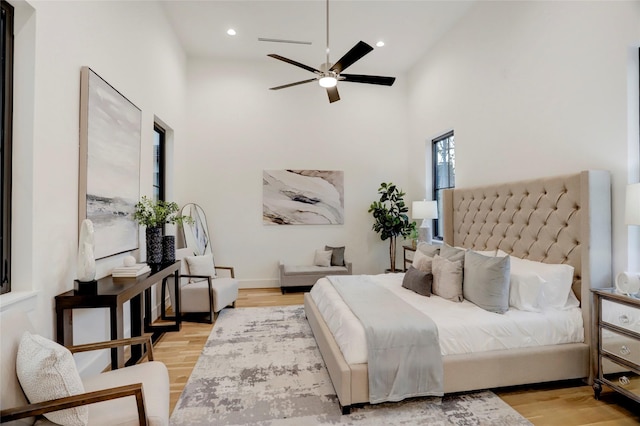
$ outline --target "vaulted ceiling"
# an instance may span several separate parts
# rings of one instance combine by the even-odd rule
[[[278,54],[313,67],[319,67],[326,59],[327,26],[326,0],[278,1],[261,0],[257,1],[181,0],[161,1],[173,28],[189,57],[263,61],[276,61],[265,56],[270,53]],[[329,35],[330,61],[335,62],[360,40],[374,46],[374,50],[348,70],[353,73],[372,73],[380,75],[392,75],[404,72],[423,56],[431,45],[466,13],[475,0],[439,1],[424,0],[402,1],[365,1],[331,0],[329,4]],[[310,42],[312,45],[258,41],[258,37]],[[236,36],[230,36],[225,32],[230,28],[236,29]],[[379,40],[384,41],[385,47],[375,47]],[[283,69],[291,66],[283,63]],[[305,70],[298,70],[303,76]]]

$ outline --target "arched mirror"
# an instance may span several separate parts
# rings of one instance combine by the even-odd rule
[[[183,222],[182,228],[183,230],[183,236],[186,247],[192,250],[197,255],[202,255],[212,253],[211,248],[210,239],[206,217],[203,209],[198,204],[190,203],[182,207],[181,214],[184,216],[190,217],[192,219],[191,223]]]

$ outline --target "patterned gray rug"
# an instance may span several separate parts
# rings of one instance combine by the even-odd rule
[[[342,415],[337,399],[302,306],[226,309],[221,312],[200,357],[171,417],[172,426],[215,425],[408,425],[532,425],[493,393],[488,391],[435,398],[418,398],[396,403],[375,404],[353,409],[351,415]]]

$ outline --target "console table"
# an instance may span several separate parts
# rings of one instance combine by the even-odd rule
[[[67,346],[73,345],[73,309],[100,308],[109,308],[110,339],[124,339],[123,306],[125,302],[130,301],[131,337],[141,336],[143,332],[153,333],[152,340],[154,341],[163,333],[167,331],[179,331],[181,326],[180,310],[174,307],[175,315],[175,324],[163,325],[151,325],[151,287],[162,280],[163,288],[168,277],[174,275],[176,290],[176,306],[179,306],[179,274],[181,261],[178,260],[171,264],[164,264],[152,267],[152,271],[135,278],[115,278],[108,276],[100,279],[93,283],[76,283],[75,288],[55,297],[56,313],[56,338],[58,343]],[[113,369],[133,364],[144,356],[142,346],[131,346],[131,357],[125,363],[123,347],[111,349],[111,363]],[[142,295],[144,291],[144,318]]]

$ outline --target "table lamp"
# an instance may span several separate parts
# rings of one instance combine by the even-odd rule
[[[430,201],[425,200],[421,201],[413,201],[412,206],[412,219],[422,219],[421,225],[418,229],[418,241],[423,241],[427,243],[431,243],[432,239],[431,227],[429,225],[429,221],[438,218],[438,210],[436,201]]]

